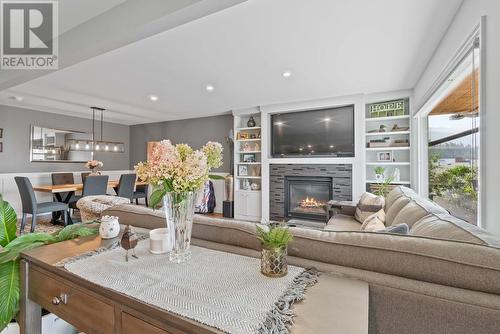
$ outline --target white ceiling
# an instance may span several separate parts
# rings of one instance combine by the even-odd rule
[[[462,1],[458,0],[268,0],[251,0],[63,69],[0,92],[0,103],[11,104],[53,112],[89,116],[88,106],[95,105],[109,109],[107,119],[126,124],[134,124],[215,115],[238,109],[271,104],[363,93],[379,92],[413,88]],[[292,77],[284,79],[281,75],[284,70],[292,71]],[[205,89],[206,84],[213,84],[216,90],[209,93]],[[14,95],[24,97],[21,103],[8,98]],[[152,93],[160,99],[154,103],[147,98]]]
[[[69,30],[77,26],[98,15],[103,13],[116,6],[126,1],[127,0],[108,0],[104,1],[100,0],[60,0],[58,3],[58,10],[64,15],[60,15],[59,26],[59,33],[60,35]]]

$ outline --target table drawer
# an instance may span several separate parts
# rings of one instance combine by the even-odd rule
[[[69,285],[62,279],[57,279],[33,269],[29,271],[29,298],[36,303],[70,323],[80,330],[88,334],[101,333],[113,333],[115,320],[114,315],[114,307],[91,295]]]
[[[149,323],[135,317],[127,313],[123,312],[122,315],[122,334],[139,334],[137,333],[144,334],[170,334],[170,333]]]

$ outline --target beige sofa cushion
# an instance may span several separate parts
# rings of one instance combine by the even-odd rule
[[[422,198],[415,198],[408,202],[405,206],[401,208],[392,221],[390,225],[396,225],[404,223],[408,225],[409,228],[411,228],[413,224],[429,214],[447,214],[447,211],[438,205],[434,203],[429,200]]]
[[[385,207],[386,213],[399,197],[404,196],[411,198],[415,198],[419,196],[411,189],[403,186],[397,186],[392,189],[387,195],[385,199]]]
[[[377,214],[373,214],[366,219],[361,226],[361,231],[373,232],[380,231],[385,229],[385,226],[383,222],[382,222]]]
[[[323,230],[330,231],[357,231],[361,229],[361,224],[352,216],[340,214],[336,214],[330,219],[328,223]]]
[[[386,216],[385,225],[388,226],[392,225],[394,219],[399,213],[411,200],[412,199],[406,196],[400,196],[400,197],[396,199],[386,211],[385,210]]]
[[[358,222],[362,223],[370,216],[376,212],[380,214],[379,218],[383,223],[385,220],[385,215],[381,215],[384,213],[385,201],[384,197],[375,195],[368,192],[365,192],[361,197],[357,205],[355,214],[355,218]],[[379,207],[378,211],[373,209]]]
[[[414,224],[410,230],[410,234],[418,236],[440,239],[453,240],[474,243],[491,246],[500,247],[500,238],[487,232],[487,231],[448,214],[431,214],[424,217]]]

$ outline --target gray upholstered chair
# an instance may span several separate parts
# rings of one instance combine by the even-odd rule
[[[90,175],[92,173],[88,172],[84,172],[82,173],[81,174],[81,179],[83,185],[84,182],[86,177]]]
[[[32,214],[32,220],[30,232],[34,232],[36,226],[37,214],[50,213],[59,211],[63,212],[64,218],[64,225],[66,226],[68,222],[68,205],[61,202],[50,202],[38,203],[30,180],[26,177],[15,177],[15,181],[19,190],[22,203],[22,219],[20,229],[20,233],[24,232],[26,222],[27,214]]]
[[[138,206],[138,199],[143,198],[145,199],[145,205],[148,206],[148,185],[139,185],[136,187],[136,191],[134,191],[133,198],[133,200],[134,198],[136,203]]]
[[[73,196],[69,204],[70,208],[77,209],[76,202],[81,198],[87,196],[106,195],[106,191],[108,186],[108,181],[109,175],[91,175],[84,178],[83,185],[82,196]]]
[[[122,174],[120,177],[118,186],[116,190],[116,192],[117,196],[130,199],[132,201],[134,194],[135,185],[136,177],[137,179],[136,174]]]
[[[75,182],[73,173],[52,173],[51,176],[52,181],[52,185],[59,185],[74,184]],[[64,193],[60,193],[54,194],[54,196],[57,201],[61,201],[67,203],[69,202],[70,198],[73,194],[75,192],[62,192]]]

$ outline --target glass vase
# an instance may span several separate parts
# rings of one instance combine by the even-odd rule
[[[282,247],[280,248],[268,248],[270,249],[263,248],[261,255],[261,273],[266,276],[271,277],[281,277],[286,276],[288,272],[287,259],[287,247]]]
[[[181,263],[189,260],[191,256],[190,247],[191,236],[195,205],[196,197],[196,193],[192,192],[184,192],[180,193],[170,192],[164,196],[163,201],[167,226],[171,240],[172,249],[169,255],[170,262]]]

